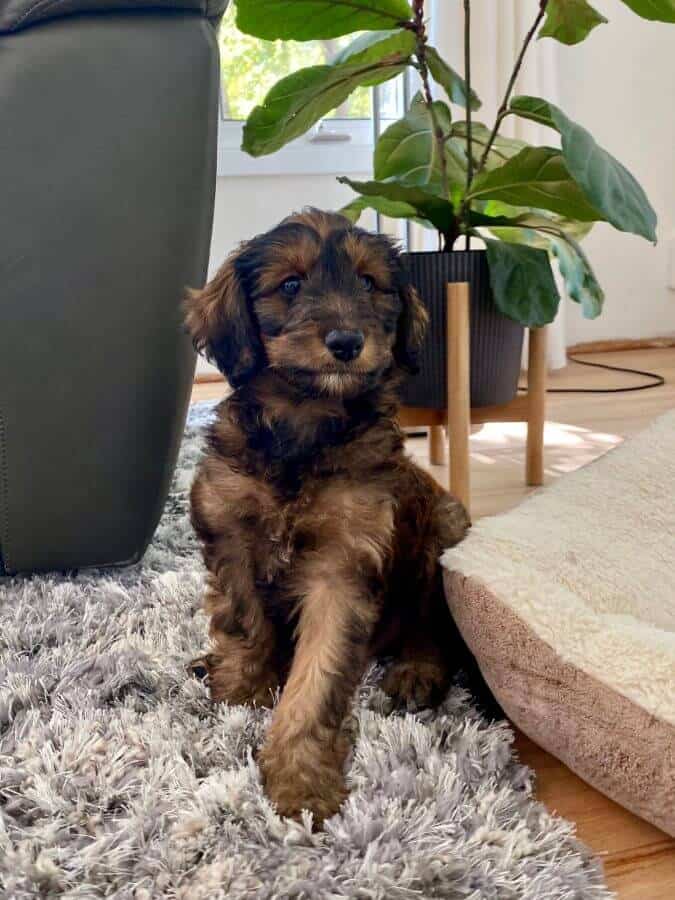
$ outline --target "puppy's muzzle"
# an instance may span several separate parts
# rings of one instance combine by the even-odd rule
[[[360,354],[364,345],[364,337],[363,332],[356,330],[331,330],[325,337],[324,342],[327,347],[335,358],[340,361],[347,362],[357,358]]]

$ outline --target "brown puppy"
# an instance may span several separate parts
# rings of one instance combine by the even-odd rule
[[[383,688],[398,700],[429,704],[443,697],[453,665],[453,626],[443,594],[438,560],[441,550],[460,541],[469,525],[464,508],[406,456],[396,419],[397,391],[405,372],[413,370],[426,325],[425,309],[409,284],[397,251],[390,239],[361,230],[339,215],[311,210],[290,217],[268,233],[241,245],[202,292],[193,292],[187,302],[187,322],[196,346],[216,362],[235,390],[220,406],[192,491],[192,516],[209,573],[206,600],[213,650],[203,659],[213,700],[271,705],[276,688],[283,688],[259,762],[267,792],[281,814],[295,816],[307,807],[319,823],[337,810],[345,795],[343,767],[350,745],[341,728],[354,691],[371,657],[396,654]]]

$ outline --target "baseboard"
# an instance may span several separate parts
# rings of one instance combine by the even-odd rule
[[[594,353],[615,352],[648,349],[661,349],[675,347],[675,336],[638,339],[619,339],[580,343],[567,347],[567,354],[582,353]]]
[[[215,383],[224,382],[225,380],[224,376],[220,373],[216,372],[205,372],[201,373],[197,373],[194,379],[194,383],[198,384],[205,383]]]

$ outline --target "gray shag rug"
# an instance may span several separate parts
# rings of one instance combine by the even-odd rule
[[[187,493],[211,406],[193,406],[170,499],[153,543],[141,564],[127,569],[0,580],[0,898],[54,897],[207,900],[253,898],[359,898],[399,900],[439,897],[478,900],[600,900],[609,896],[598,864],[574,838],[572,826],[533,800],[531,773],[513,758],[509,725],[485,721],[472,706],[468,694],[457,686],[436,712],[391,713],[374,668],[363,683],[354,709],[358,738],[348,775],[352,792],[341,812],[326,823],[324,832],[312,833],[309,818],[301,823],[279,818],[263,794],[252,752],[262,739],[270,712],[210,704],[204,684],[186,675],[185,663],[204,647],[208,622],[200,610],[203,570],[187,516]]]

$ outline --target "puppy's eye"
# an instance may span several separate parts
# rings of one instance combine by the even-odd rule
[[[367,292],[371,292],[374,290],[375,286],[373,278],[369,275],[365,274],[359,276],[359,281],[361,285]]]
[[[292,277],[288,278],[281,284],[280,289],[282,293],[289,297],[294,297],[299,292],[301,285],[301,279],[297,275]]]

